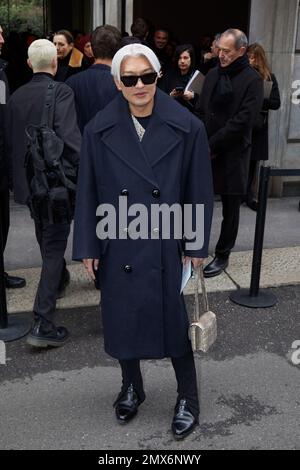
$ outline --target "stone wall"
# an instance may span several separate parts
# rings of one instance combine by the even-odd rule
[[[280,168],[300,168],[300,106],[292,105],[293,84],[295,80],[300,79],[300,54],[296,52],[296,39],[298,33],[298,43],[300,38],[299,9],[299,0],[252,0],[250,24],[250,42],[260,42],[267,51],[272,70],[277,77],[281,93],[282,105],[279,111],[270,112],[269,138],[270,142],[270,156],[269,163],[273,166]],[[300,178],[291,179],[277,178],[273,180],[273,194],[279,196],[288,191],[288,187],[293,184],[295,193],[300,194]]]

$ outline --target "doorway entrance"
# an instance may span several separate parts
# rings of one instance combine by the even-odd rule
[[[243,30],[247,35],[249,30],[251,0],[244,0],[242,3],[235,0],[215,0],[213,3],[206,0],[185,0],[184,2],[176,3],[172,0],[152,0],[151,2],[143,0],[134,0],[133,17],[142,17],[146,19],[155,27],[164,27],[170,30],[175,41],[181,43],[192,43],[196,45],[199,43],[201,37],[207,36],[214,37],[215,34],[222,32],[229,28],[237,28]]]

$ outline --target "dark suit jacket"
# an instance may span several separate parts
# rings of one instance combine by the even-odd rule
[[[39,125],[41,121],[47,87],[54,80],[51,75],[43,73],[36,73],[30,82],[17,90],[10,99],[7,106],[7,140],[9,156],[12,163],[13,173],[13,183],[15,200],[19,203],[26,204],[29,194],[24,165],[25,157],[27,149],[27,137],[25,131],[26,127],[30,124]],[[54,129],[57,134],[65,143],[63,157],[74,165],[78,165],[81,142],[81,135],[77,125],[77,121],[73,91],[66,85],[59,82],[55,96]]]
[[[7,153],[5,150],[5,122],[6,104],[8,100],[9,96],[9,91],[7,79],[6,75],[4,71],[7,65],[7,63],[0,58],[0,94],[1,92],[0,101],[0,190],[7,190],[9,181],[8,166]]]
[[[211,152],[215,157],[212,162],[215,190],[217,194],[232,194],[241,195],[246,193],[251,150],[252,130],[255,120],[262,107],[263,99],[263,81],[259,75],[250,65],[231,78],[233,97],[231,102],[216,109],[214,102],[214,94],[219,77],[218,68],[214,68],[207,74],[199,102],[196,107],[196,111],[205,124],[208,135]]]
[[[66,83],[74,90],[79,129],[83,132],[85,125],[101,110],[111,101],[116,97],[119,92],[117,89],[110,71],[110,67],[100,64],[95,64],[85,71],[75,75],[69,78]]]
[[[119,359],[181,357],[189,352],[191,347],[188,338],[188,322],[183,297],[180,293],[182,272],[182,258],[183,240],[165,239],[149,225],[147,233],[149,239],[111,238],[107,240],[98,239],[96,230],[99,219],[95,214],[99,204],[109,204],[119,212],[119,197],[130,206],[136,204],[144,204],[150,213],[153,205],[190,204],[194,211],[197,204],[205,204],[205,222],[197,225],[204,230],[204,245],[195,251],[184,251],[187,255],[201,258],[207,256],[212,213],[213,199],[211,172],[206,132],[201,122],[162,91],[157,90],[154,109],[142,142],[138,138],[129,110],[127,101],[120,95],[114,100],[86,126],[83,141],[76,204],[73,259],[92,258],[100,259],[101,302],[106,352]],[[152,232],[158,234],[153,239]]]

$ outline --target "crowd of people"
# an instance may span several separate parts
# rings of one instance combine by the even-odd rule
[[[223,219],[213,261],[204,267],[204,277],[218,276],[226,268],[238,234],[240,207],[244,201],[255,211],[257,203],[254,190],[258,161],[268,159],[268,112],[280,108],[280,96],[276,78],[269,68],[263,47],[259,44],[249,45],[246,35],[241,30],[229,29],[214,37],[210,51],[204,52],[200,65],[192,44],[174,45],[166,28],[158,28],[150,39],[147,22],[139,17],[132,25],[132,36],[123,37],[118,29],[109,25],[97,27],[90,35],[82,35],[76,42],[70,32],[61,29],[49,39],[35,39],[28,47],[28,64],[33,77],[9,98],[4,59],[0,61],[0,77],[6,92],[1,101],[0,113],[0,203],[2,226],[2,253],[5,248],[9,225],[9,188],[13,191],[16,202],[29,205],[42,258],[42,270],[33,308],[34,322],[26,342],[36,348],[63,346],[70,336],[67,328],[55,324],[56,301],[63,293],[71,279],[64,257],[72,220],[75,213],[73,260],[81,261],[101,292],[101,305],[106,353],[119,360],[122,373],[122,388],[114,404],[117,421],[128,423],[146,398],[139,360],[171,357],[178,385],[178,395],[172,422],[173,437],[181,439],[191,433],[199,421],[199,403],[194,359],[188,334],[188,318],[181,289],[182,264],[192,263],[194,269],[202,269],[208,254],[214,194],[221,195]],[[100,239],[97,230],[99,205],[110,204],[117,209],[120,199],[132,205],[143,203],[150,211],[154,203],[192,207],[194,225],[198,205],[204,205],[203,246],[194,250],[188,248],[188,238],[163,240],[160,228],[153,228],[157,238],[131,240],[129,227],[124,228],[125,235],[115,239]],[[205,76],[202,91],[198,93],[185,89],[197,69]],[[25,280],[6,275],[6,288],[24,287]],[[3,32],[0,27],[0,51],[4,43]]]

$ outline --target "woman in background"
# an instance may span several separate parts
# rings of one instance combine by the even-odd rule
[[[255,68],[262,77],[265,82],[272,82],[270,93],[266,92],[261,112],[258,116],[253,129],[252,148],[248,184],[247,196],[244,201],[252,210],[257,210],[257,201],[254,195],[253,187],[256,185],[256,178],[258,167],[258,161],[267,161],[269,157],[268,126],[269,110],[279,110],[281,103],[279,89],[275,75],[271,72],[264,49],[260,44],[254,43],[248,47],[248,54],[250,65]]]
[[[85,60],[89,65],[93,65],[95,61],[93,53],[91,46],[91,36],[92,35],[88,34],[83,36],[79,40],[77,48],[84,56]]]
[[[55,78],[56,81],[65,82],[70,76],[83,70],[88,67],[88,63],[84,57],[83,53],[74,47],[74,40],[72,35],[69,31],[65,30],[61,30],[54,34],[53,41],[54,45],[56,46],[58,59],[58,69]]]
[[[188,108],[190,111],[194,111],[194,106],[199,96],[190,91],[184,92],[185,88],[195,72],[195,55],[193,47],[189,44],[188,44],[178,46],[175,50],[174,63],[174,68],[165,73],[159,85],[160,88],[174,98],[181,104]]]

